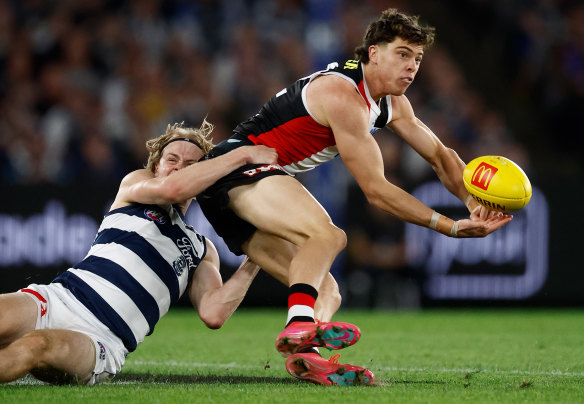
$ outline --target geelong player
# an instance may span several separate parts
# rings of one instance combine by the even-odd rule
[[[235,128],[233,136],[213,149],[207,157],[212,158],[244,145],[259,144],[276,148],[279,165],[250,165],[240,168],[219,181],[197,198],[203,211],[218,233],[235,253],[245,253],[262,268],[289,286],[288,315],[285,329],[276,340],[276,348],[287,358],[286,367],[293,376],[324,384],[343,384],[370,383],[367,371],[355,382],[348,377],[338,382],[338,364],[324,360],[314,350],[313,345],[325,345],[329,348],[341,348],[356,342],[354,326],[315,322],[314,317],[328,322],[341,303],[337,286],[329,272],[332,262],[346,244],[345,233],[333,224],[328,214],[293,176],[311,169],[339,155],[371,203],[404,221],[427,227],[450,237],[483,237],[505,225],[512,218],[481,207],[469,196],[462,183],[463,163],[455,151],[445,146],[432,131],[415,116],[410,103],[404,94],[415,78],[425,52],[434,41],[434,28],[419,25],[418,19],[389,8],[368,27],[361,46],[356,49],[356,59],[329,65],[328,69],[301,79],[277,94],[260,109],[259,113]],[[388,126],[401,137],[432,166],[444,186],[466,204],[471,214],[469,219],[455,221],[432,210],[417,199],[386,180],[380,151],[372,135],[378,128]],[[335,345],[314,337],[320,334],[328,335],[334,333]]]
[[[165,134],[147,142],[149,157],[147,167],[128,174],[122,181],[110,211],[106,214],[87,256],[79,263],[61,274],[48,285],[32,284],[17,292],[0,296],[0,382],[12,381],[29,373],[43,381],[56,384],[71,383],[92,385],[120,371],[126,358],[153,330],[156,323],[186,291],[200,317],[209,328],[219,328],[238,306],[259,269],[257,265],[246,259],[230,279],[223,285],[219,270],[219,257],[213,244],[184,222],[184,216],[193,197],[224,175],[245,164],[276,163],[276,150],[263,146],[242,147],[213,160],[198,163],[199,159],[212,148],[212,143],[207,138],[213,126],[205,121],[198,131],[177,125],[169,126]]]

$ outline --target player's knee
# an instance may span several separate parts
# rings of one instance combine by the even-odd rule
[[[44,333],[40,331],[31,331],[21,337],[5,348],[10,351],[13,356],[18,358],[19,367],[30,370],[46,366],[47,358],[51,350],[52,343],[49,337]]]
[[[28,349],[31,353],[38,361],[42,361],[46,355],[50,351],[53,344],[51,338],[44,332],[35,330],[28,333],[23,336],[20,340]]]
[[[347,244],[347,237],[345,232],[341,229],[336,226],[331,224],[328,230],[331,245],[339,252],[345,248]]]
[[[337,253],[344,249],[347,243],[347,237],[344,231],[333,224],[329,222],[325,224],[317,224],[312,228],[307,230],[309,239],[316,240],[323,242],[328,248],[334,249]]]

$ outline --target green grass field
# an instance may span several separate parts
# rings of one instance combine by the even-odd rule
[[[341,311],[334,319],[357,323],[364,334],[356,345],[341,351],[341,361],[369,367],[376,374],[376,386],[346,388],[318,386],[294,380],[284,369],[284,361],[274,349],[273,343],[284,322],[284,311],[242,309],[220,330],[207,330],[192,310],[173,309],[158,325],[154,333],[129,357],[121,374],[112,382],[92,387],[46,386],[28,378],[0,387],[0,403],[50,402],[116,403],[125,402],[138,403],[231,402],[236,403],[321,402],[478,403],[584,403],[584,310],[432,310],[412,312]]]

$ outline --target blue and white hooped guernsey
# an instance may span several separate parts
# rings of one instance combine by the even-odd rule
[[[53,282],[59,282],[65,287],[103,323],[111,329],[123,342],[130,353],[149,335],[153,332],[155,324],[184,293],[195,269],[206,254],[205,238],[185,223],[182,213],[171,205],[151,205],[133,204],[107,213],[90,250],[82,261],[57,277]]]

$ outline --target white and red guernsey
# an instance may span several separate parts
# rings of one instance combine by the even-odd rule
[[[385,126],[391,120],[392,114],[390,96],[384,97],[377,103],[372,99],[363,75],[363,70],[360,62],[353,60],[347,60],[342,68],[337,62],[329,64],[326,70],[316,72],[297,81],[289,87],[279,92],[262,107],[259,113],[236,127],[234,133],[247,138],[256,145],[261,144],[277,149],[279,159],[279,163],[287,173],[292,175],[312,169],[319,165],[332,159],[338,155],[338,151],[332,129],[317,121],[307,108],[306,97],[306,89],[312,80],[321,75],[336,75],[351,82],[368,106],[370,115],[369,124],[369,129],[371,133]]]

